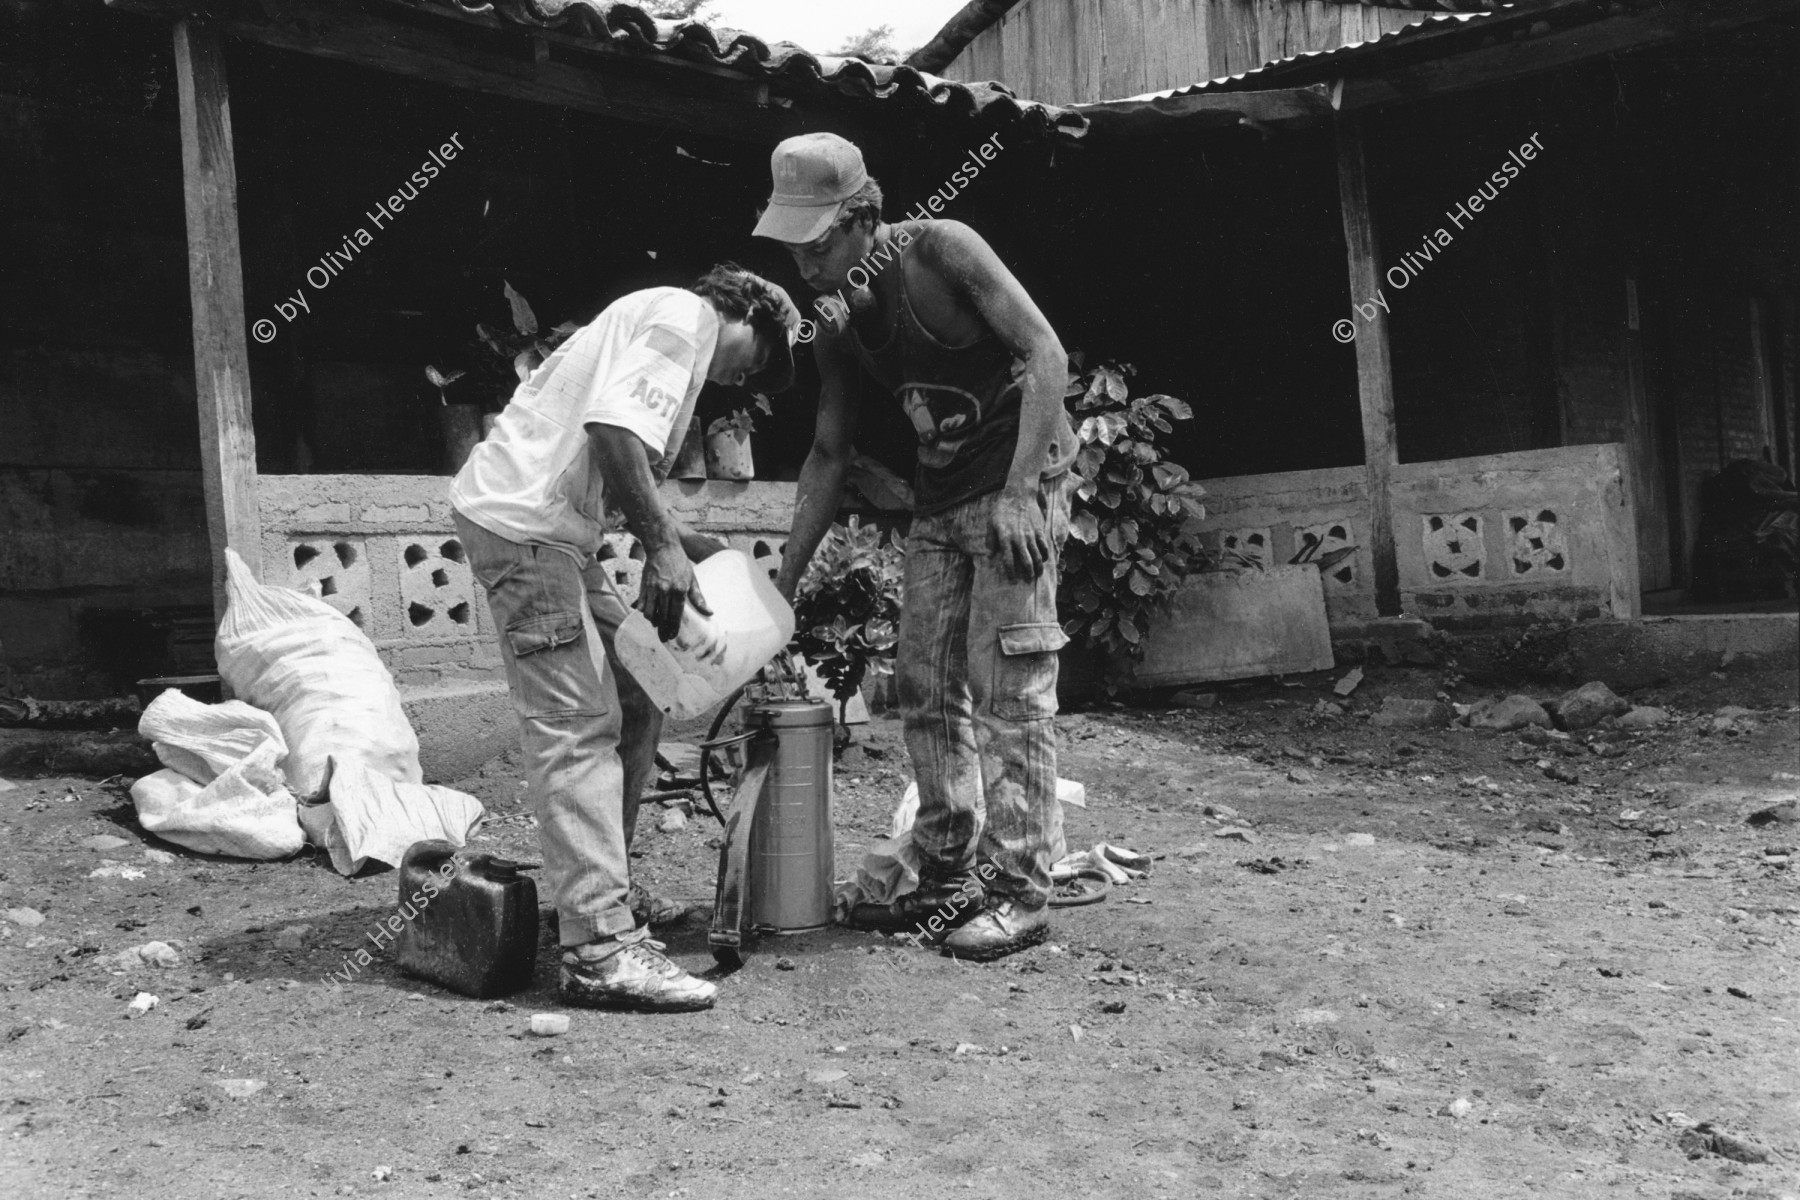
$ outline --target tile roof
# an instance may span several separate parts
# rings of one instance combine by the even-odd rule
[[[870,64],[858,59],[816,55],[790,42],[767,43],[745,32],[688,21],[658,20],[632,4],[585,0],[389,0],[414,10],[485,19],[500,25],[550,31],[572,39],[725,69],[748,76],[902,106],[903,111],[935,110],[948,116],[975,117],[986,123],[1023,127],[1036,136],[1064,140],[1081,138],[1087,130],[1087,118],[1069,109],[1021,99],[999,82],[954,82],[901,65]]]

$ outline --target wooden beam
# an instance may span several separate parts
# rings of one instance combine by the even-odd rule
[[[237,186],[223,45],[216,29],[183,20],[174,27],[184,182],[196,388],[199,417],[204,498],[212,557],[215,614],[224,615],[226,547],[233,549],[260,576],[260,529],[237,209]]]
[[[718,68],[662,79],[683,62],[670,57],[667,72],[661,59],[599,45],[581,47],[584,54],[616,58],[620,68],[604,72],[551,57],[541,60],[527,31],[467,27],[461,20],[401,20],[367,12],[346,0],[310,0],[304,7],[228,5],[224,17],[210,23],[217,33],[276,48],[425,80],[441,85],[548,104],[663,128],[694,130],[766,146],[808,127],[794,109],[757,103],[760,81]],[[195,0],[107,0],[114,8],[180,20],[197,6]],[[574,39],[539,33],[540,44],[574,45]],[[834,128],[843,125],[842,114],[833,112]]]
[[[1452,52],[1343,81],[1341,110],[1349,111],[1433,97],[1489,85],[1619,53],[1691,41],[1769,19],[1800,14],[1800,0],[1691,0],[1685,3],[1660,5],[1576,25],[1537,32],[1524,22],[1530,14],[1498,18],[1517,30],[1514,36],[1502,42],[1461,53]],[[1448,24],[1440,33],[1424,32],[1403,45],[1413,55],[1427,55],[1429,43],[1435,38],[1466,37],[1468,32]],[[1485,18],[1478,18],[1478,28],[1486,28]]]
[[[1369,511],[1368,543],[1372,557],[1374,589],[1378,616],[1396,616],[1401,609],[1391,494],[1397,451],[1387,317],[1384,306],[1369,303],[1380,291],[1379,245],[1369,197],[1364,127],[1360,118],[1341,118],[1337,130],[1338,177],[1352,304],[1365,304],[1372,316],[1360,310],[1351,320],[1357,359],[1358,392],[1362,418]]]

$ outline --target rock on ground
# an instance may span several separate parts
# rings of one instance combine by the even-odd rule
[[[1657,728],[1667,723],[1670,718],[1667,710],[1657,707],[1640,706],[1632,708],[1617,718],[1617,727],[1626,730],[1641,730]]]
[[[1537,701],[1525,695],[1515,694],[1501,699],[1491,699],[1478,703],[1467,715],[1464,722],[1472,728],[1506,732],[1530,726],[1552,728],[1551,716]]]
[[[1555,703],[1553,715],[1561,728],[1572,731],[1591,728],[1606,718],[1623,715],[1632,707],[1603,683],[1596,681],[1587,683],[1565,694]]]

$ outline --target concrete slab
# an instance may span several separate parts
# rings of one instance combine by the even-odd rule
[[[1146,641],[1144,658],[1131,677],[1136,686],[1159,686],[1309,672],[1334,667],[1324,596],[1317,568],[1309,563],[1258,570],[1206,572],[1190,576]]]
[[[421,768],[426,782],[447,784],[466,777],[490,759],[520,745],[517,718],[504,680],[400,688],[402,707],[419,740]]]

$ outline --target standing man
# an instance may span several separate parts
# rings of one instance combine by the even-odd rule
[[[721,265],[687,289],[655,287],[624,296],[563,344],[519,387],[488,437],[474,451],[450,488],[454,519],[475,576],[486,590],[522,735],[529,792],[538,819],[547,885],[558,914],[562,954],[561,993],[565,1004],[665,1010],[709,1009],[718,990],[665,958],[647,927],[682,913],[632,884],[628,856],[640,796],[653,767],[662,715],[628,676],[614,672],[613,637],[628,611],[595,555],[603,544],[605,503],[619,507],[646,554],[637,605],[665,641],[674,639],[686,604],[709,613],[690,564],[723,547],[680,524],[656,491],[687,431],[699,392],[706,380],[775,392],[790,386],[799,314],[784,290],[746,271]]]
[[[796,513],[777,586],[790,599],[838,506],[861,405],[859,372],[865,370],[897,399],[919,435],[919,463],[906,565],[897,666],[899,698],[920,800],[913,836],[922,859],[919,889],[888,906],[858,905],[848,923],[865,928],[922,932],[954,956],[988,960],[1040,942],[1048,935],[1049,839],[1055,812],[1057,651],[1066,642],[1055,608],[1058,556],[1069,518],[1068,470],[1078,448],[1063,408],[1068,358],[1044,315],[980,235],[957,220],[882,221],[882,194],[853,143],[821,132],[784,140],[772,153],[773,195],[754,232],[784,243],[810,288],[844,296],[844,302],[823,301],[815,350],[822,384],[815,438],[799,480]]]

